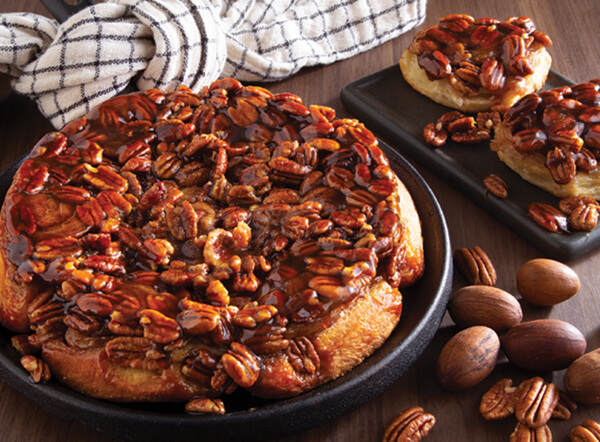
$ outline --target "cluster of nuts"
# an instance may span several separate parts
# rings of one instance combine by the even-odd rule
[[[453,88],[462,94],[469,96],[477,95],[482,89],[488,91],[498,91],[504,87],[509,76],[529,76],[534,70],[528,55],[552,44],[551,39],[537,28],[530,17],[511,17],[504,22],[488,17],[477,19],[465,14],[451,14],[442,17],[437,25],[430,26],[417,33],[409,50],[418,57],[418,63],[432,81],[447,78]]]
[[[426,143],[434,147],[441,147],[447,142],[448,136],[453,141],[460,144],[474,144],[490,140],[494,127],[498,125],[501,121],[501,116],[499,112],[495,111],[491,111],[479,112],[475,115],[467,115],[457,110],[444,113],[435,123],[430,123],[425,126],[423,133]]]
[[[552,441],[552,435],[548,423],[550,419],[569,420],[579,404],[600,404],[600,348],[585,354],[587,343],[582,333],[572,325],[559,319],[545,319],[524,321],[521,305],[515,296],[495,286],[497,281],[497,274],[491,259],[480,246],[456,249],[454,256],[456,267],[468,283],[453,294],[448,305],[449,316],[461,330],[446,343],[438,357],[436,374],[441,386],[450,391],[462,391],[477,385],[492,374],[501,350],[513,365],[527,372],[551,372],[565,369],[564,390],[536,375],[514,386],[512,379],[504,378],[496,382],[483,396],[480,403],[480,412],[485,420],[498,420],[514,415],[518,422],[510,437],[510,441]],[[578,276],[569,266],[554,260],[539,258],[530,260],[523,264],[517,274],[517,288],[524,301],[533,306],[551,306],[568,300],[579,291],[580,283]],[[419,407],[412,407],[404,411],[389,424],[382,442],[418,441],[430,432],[436,418]],[[573,428],[569,436],[572,442],[583,441],[600,442],[600,424],[587,419]]]
[[[513,381],[508,378],[499,379],[483,396],[480,403],[480,412],[485,420],[499,420],[514,415],[518,422],[513,432],[510,436],[510,441],[552,441],[551,431],[547,424],[552,419],[566,420],[571,418],[573,411],[577,409],[577,404],[563,391],[554,384],[538,376],[523,381],[517,386],[513,386]],[[570,441],[596,441],[600,439],[590,438],[586,433],[592,435],[595,430],[600,427],[595,421],[585,420],[582,424],[573,428],[570,434]]]
[[[428,123],[423,130],[423,135],[425,142],[433,147],[440,147],[447,143],[448,138],[459,144],[474,144],[490,140],[494,129],[502,122],[503,116],[498,111],[480,112],[475,115],[468,115],[456,110],[444,113],[435,123]],[[597,225],[600,212],[600,203],[591,197],[573,197],[562,198],[558,204],[558,208],[546,203],[534,202],[527,207],[527,215],[540,226],[551,232],[567,233],[571,231],[583,231],[588,232],[594,229]],[[508,187],[505,181],[497,174],[490,174],[484,178],[483,184],[487,191],[498,198],[504,199],[508,198]]]
[[[536,202],[529,205],[527,209],[528,216],[541,226],[551,232],[556,232],[567,233],[570,231],[591,231],[597,226],[600,209],[600,203],[593,198],[589,197],[578,197],[574,196],[561,199],[558,204],[558,208],[546,203]]]
[[[569,323],[558,319],[544,319],[524,321],[521,305],[513,295],[496,287],[496,273],[489,257],[480,247],[457,249],[454,255],[456,266],[468,283],[453,294],[447,306],[450,317],[461,330],[448,341],[438,357],[437,376],[440,384],[449,391],[461,391],[476,385],[492,374],[501,350],[513,365],[528,372],[550,372],[567,369],[564,378],[564,392],[537,376],[513,387],[511,380],[502,379],[482,398],[481,411],[485,419],[496,419],[515,414],[519,423],[511,440],[550,440],[546,424],[551,417],[567,419],[578,404],[600,404],[600,349],[585,354],[587,341],[578,329]],[[519,269],[517,276],[517,288],[524,301],[534,306],[551,306],[567,300],[578,292],[581,284],[577,275],[570,267],[557,261],[541,258],[528,261]],[[598,440],[594,439],[572,439],[577,440]]]
[[[518,151],[524,153],[537,152],[545,156],[545,165],[556,184],[566,184],[572,182],[578,170],[586,172],[596,170],[598,165],[597,158],[600,145],[600,128],[597,123],[600,114],[597,105],[600,94],[600,79],[594,79],[590,81],[570,86],[564,86],[524,96],[508,110],[504,116],[504,121],[511,130],[513,147]]]

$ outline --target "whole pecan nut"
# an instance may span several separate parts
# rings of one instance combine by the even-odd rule
[[[435,417],[431,414],[425,413],[422,407],[416,406],[406,410],[396,417],[387,428],[383,437],[382,442],[417,442],[426,436],[435,424]]]

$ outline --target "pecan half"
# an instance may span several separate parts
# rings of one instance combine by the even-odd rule
[[[570,398],[565,391],[559,389],[559,400],[552,414],[552,419],[569,420],[573,414],[571,413],[577,409],[577,403]]]
[[[568,220],[565,214],[547,203],[536,202],[530,204],[527,209],[528,216],[534,220],[537,224],[551,232],[568,232]]]
[[[516,407],[515,414],[519,422],[526,424],[529,428],[539,428],[545,425],[550,419],[559,399],[559,392],[557,387],[552,383],[545,382],[541,377],[534,377],[534,378],[524,381],[520,387],[521,391],[519,401]]]
[[[588,197],[583,196],[583,197],[572,196],[561,199],[558,206],[559,210],[568,215],[569,215],[578,207],[582,205],[591,204],[596,206],[600,209],[600,204],[594,198]]]
[[[23,367],[29,372],[32,378],[35,383],[46,382],[51,378],[51,373],[49,367],[45,361],[32,355],[26,355],[21,357],[20,362]]]
[[[222,366],[235,383],[246,388],[251,387],[257,381],[261,371],[260,363],[256,356],[244,345],[236,342],[232,342],[229,351],[222,356],[221,361]]]
[[[490,174],[484,178],[483,182],[485,187],[490,193],[499,198],[504,199],[508,198],[508,187],[505,181],[499,176],[495,174]]]
[[[548,426],[544,425],[538,428],[531,428],[524,424],[519,422],[510,436],[510,442],[552,442],[552,435],[550,430]]]
[[[513,386],[512,380],[504,377],[491,387],[482,397],[479,410],[483,417],[487,420],[494,420],[506,418],[514,413],[520,396],[520,391],[517,386]]]
[[[573,428],[569,434],[569,438],[571,442],[600,442],[600,424],[590,419],[585,419],[582,424],[577,426]]]
[[[287,347],[286,352],[288,359],[295,370],[299,373],[304,373],[313,374],[320,368],[320,358],[311,341],[307,338],[302,336],[290,341],[290,345]]]
[[[598,222],[599,211],[598,213],[599,206],[596,204],[584,204],[577,207],[571,212],[569,220],[572,229],[582,231],[590,231],[594,229]]]
[[[120,336],[111,340],[106,344],[105,349],[107,356],[110,361],[122,366],[147,370],[155,370],[163,367],[166,359],[166,355],[156,349],[152,341],[143,337],[125,336]]]
[[[480,285],[495,286],[497,279],[497,274],[492,262],[488,256],[478,245],[471,249],[463,248],[459,248],[455,251],[454,256],[455,263],[462,274],[471,285]]]
[[[385,442],[407,442],[412,441],[417,442],[427,435],[435,424],[435,417],[431,414],[425,413],[422,407],[415,406],[406,410],[399,415],[390,423],[385,432],[382,441]]]
[[[217,414],[225,414],[225,406],[222,400],[218,399],[204,398],[199,398],[189,401],[185,406],[185,411],[189,413]]]

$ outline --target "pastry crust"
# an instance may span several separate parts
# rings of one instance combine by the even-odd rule
[[[422,276],[425,267],[420,219],[409,192],[392,170],[375,137],[357,120],[335,120],[334,110],[320,106],[305,107],[299,98],[287,93],[275,96],[265,89],[244,86],[231,78],[217,81],[197,95],[183,87],[175,91],[150,91],[114,98],[58,132],[43,137],[16,174],[0,213],[0,279],[0,319],[6,328],[29,336],[21,351],[38,352],[55,377],[67,385],[90,396],[116,401],[181,401],[216,397],[242,387],[261,397],[290,397],[345,374],[380,347],[397,325],[403,308],[400,288],[413,284]]]
[[[408,49],[404,50],[399,63],[404,78],[410,86],[423,95],[442,105],[468,113],[474,113],[493,109],[506,110],[523,96],[542,88],[546,80],[551,64],[551,56],[542,45],[539,50],[531,55],[532,64],[534,68],[534,73],[525,77],[509,77],[504,88],[493,93],[482,88],[476,95],[466,95],[460,92],[451,85],[449,78],[445,78],[437,80],[430,80],[424,70],[419,66],[417,56]]]
[[[417,33],[410,46],[403,51],[399,63],[403,76],[412,88],[434,101],[445,106],[469,113],[492,110],[503,112],[523,96],[538,90],[544,85],[551,65],[551,57],[545,47],[551,45],[550,39],[535,27],[528,17],[513,17],[504,22],[489,18],[476,20],[466,14],[453,14],[441,18],[438,25],[431,26]]]

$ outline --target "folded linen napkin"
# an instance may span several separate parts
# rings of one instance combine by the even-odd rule
[[[83,9],[61,24],[43,16],[27,13],[0,14],[0,72],[11,75],[14,90],[35,100],[40,110],[57,129],[88,112],[99,103],[123,91],[133,79],[138,90],[151,88],[172,89],[183,83],[195,91],[221,77],[234,77],[242,81],[275,81],[293,74],[304,67],[330,63],[347,58],[374,47],[420,24],[425,18],[426,0],[110,0]]]

